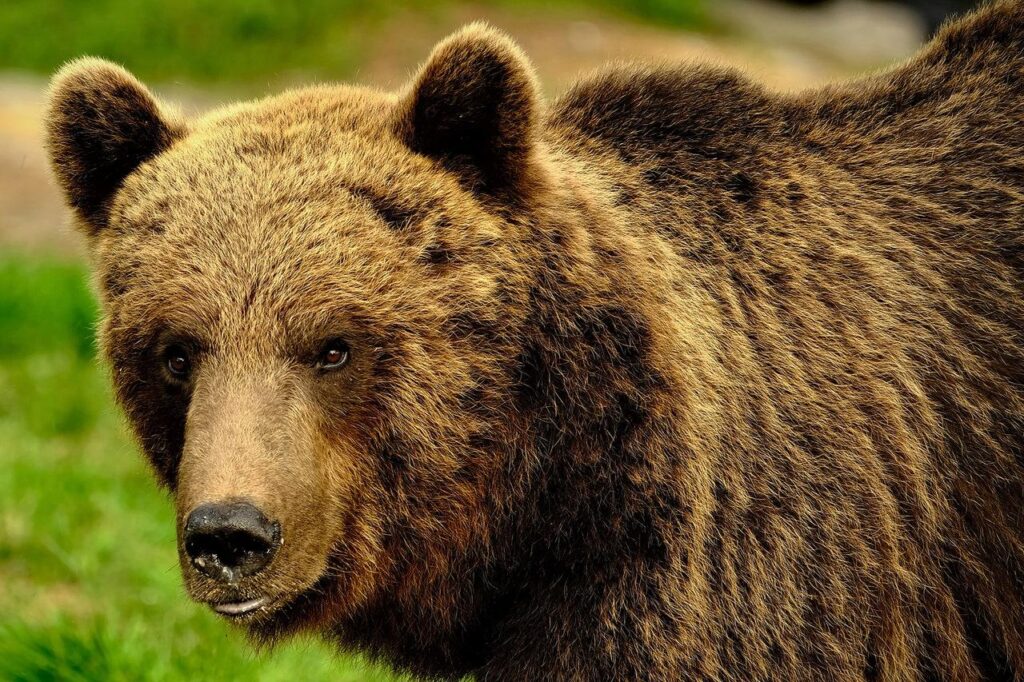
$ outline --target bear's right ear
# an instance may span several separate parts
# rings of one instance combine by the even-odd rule
[[[166,116],[150,92],[129,73],[117,65],[96,58],[82,58],[68,64],[57,73],[51,83],[45,120],[46,142],[52,168],[69,204],[76,212],[82,225],[91,237],[107,224],[110,201],[125,178],[143,162],[159,154],[184,134],[184,125],[175,118]]]

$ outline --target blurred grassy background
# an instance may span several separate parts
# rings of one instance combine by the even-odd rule
[[[922,31],[907,14],[862,0],[847,0],[814,12],[802,12],[760,0],[500,0],[471,3],[454,0],[403,0],[392,3],[365,3],[354,0],[182,0],[175,2],[119,0],[6,0],[0,3],[0,680],[390,680],[389,674],[356,659],[335,657],[323,644],[303,640],[267,654],[256,654],[238,633],[184,596],[177,567],[172,507],[165,493],[157,489],[115,409],[92,340],[96,312],[76,236],[69,232],[65,211],[47,171],[39,124],[46,76],[70,58],[90,53],[116,60],[194,110],[225,99],[316,78],[350,78],[392,86],[401,81],[437,40],[462,23],[484,18],[514,34],[534,59],[549,90],[559,90],[575,72],[617,57],[701,58],[753,68],[761,79],[779,87],[799,87],[881,64],[905,55],[917,45]]]
[[[0,6],[0,65],[50,72],[70,56],[96,54],[131,65],[142,77],[159,79],[180,78],[205,81],[257,79],[290,71],[311,72],[326,76],[347,76],[354,71],[375,35],[374,29],[399,13],[419,14],[421,18],[436,18],[457,3],[444,0],[400,0],[383,4],[356,0],[305,0],[301,2],[282,2],[278,0],[182,0],[175,2],[132,2],[128,0],[53,0],[49,2],[12,0]],[[709,25],[702,0],[500,0],[489,5],[511,7],[527,12],[558,6],[569,11],[596,6],[615,14],[638,17],[669,25],[699,28]]]

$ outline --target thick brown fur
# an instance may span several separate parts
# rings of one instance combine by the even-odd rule
[[[616,66],[584,80],[546,110],[524,55],[501,34],[473,25],[442,44],[407,91],[394,95],[348,86],[316,87],[222,109],[190,122],[167,116],[143,87],[119,68],[96,60],[72,63],[54,80],[48,124],[54,168],[89,238],[105,313],[101,336],[119,396],[159,477],[174,493],[180,519],[200,502],[244,495],[281,521],[286,543],[268,570],[227,591],[182,563],[187,588],[202,602],[270,594],[275,605],[245,622],[261,640],[311,628],[418,675],[512,679],[887,680],[1022,680],[1024,670],[1024,2],[1004,0],[952,25],[908,63],[868,79],[793,96],[769,93],[734,72],[702,67]],[[161,372],[161,349],[172,339],[191,348],[195,370],[187,383],[174,384]],[[334,336],[348,340],[353,361],[331,374],[312,368],[319,344]]]

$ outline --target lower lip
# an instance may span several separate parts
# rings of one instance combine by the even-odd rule
[[[213,610],[222,615],[237,617],[248,615],[264,606],[268,600],[264,597],[254,599],[240,602],[216,604],[212,605]]]

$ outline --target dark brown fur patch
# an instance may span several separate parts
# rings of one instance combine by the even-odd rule
[[[424,208],[412,205],[407,200],[393,194],[384,195],[375,189],[363,187],[349,189],[354,195],[367,202],[380,217],[390,226],[398,230],[403,230],[409,227],[419,220],[426,211]]]
[[[435,242],[427,245],[423,250],[422,259],[427,263],[433,265],[445,265],[455,260],[456,258],[454,251],[447,245],[441,242]]]

